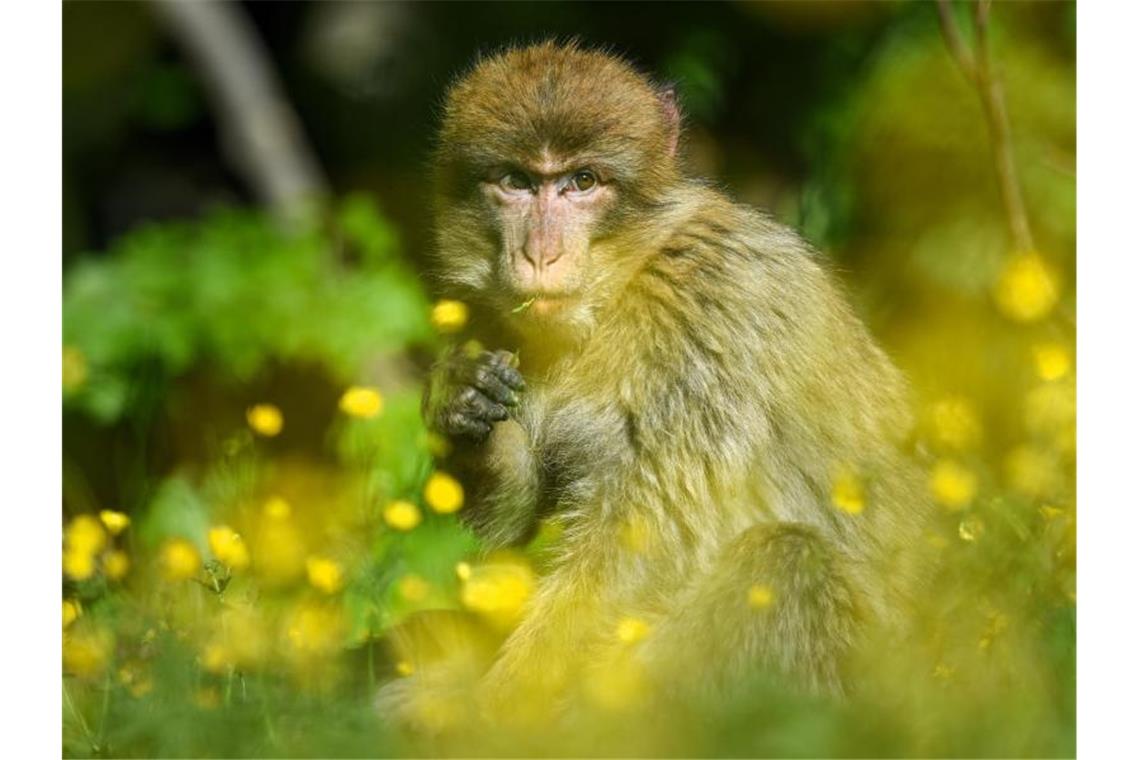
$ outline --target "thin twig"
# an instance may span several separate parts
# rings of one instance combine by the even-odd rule
[[[963,42],[952,13],[950,0],[937,0],[940,24],[947,47],[960,68],[977,89],[990,135],[1001,195],[1010,234],[1017,249],[1023,251],[1034,250],[1034,242],[1017,174],[1011,134],[1001,81],[992,69],[988,37],[990,0],[981,0],[976,4],[973,19],[975,50],[971,53]]]
[[[235,3],[218,1],[188,2],[181,0],[154,0],[160,16],[196,66],[214,103],[226,153],[235,166],[245,177],[261,200],[279,216],[292,220],[308,211],[310,203],[326,194],[327,183],[304,138],[299,120],[285,97],[273,69],[268,55],[249,20]]]
[[[939,0],[937,6],[941,30],[946,44],[959,67],[972,80],[976,80],[977,75],[975,62],[973,56],[962,40],[957,24],[953,18],[951,6],[949,0]]]

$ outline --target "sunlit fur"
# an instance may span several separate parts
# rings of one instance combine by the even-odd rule
[[[550,518],[564,527],[556,561],[482,682],[482,700],[492,711],[552,714],[609,663],[630,660],[659,693],[724,692],[755,672],[774,672],[807,691],[839,693],[844,689],[843,659],[869,626],[894,622],[904,608],[914,572],[907,550],[917,542],[926,500],[904,451],[910,425],[904,380],[852,311],[824,260],[792,231],[683,175],[674,156],[677,124],[669,96],[617,57],[576,47],[548,43],[483,59],[449,92],[438,153],[438,265],[442,286],[476,308],[473,328],[486,346],[518,351],[528,386],[520,406],[481,443],[458,442],[451,464],[471,492],[465,517],[492,546],[517,543],[531,537],[537,519]],[[537,159],[544,153],[605,166],[617,200],[594,229],[589,249],[576,263],[586,296],[554,314],[511,313],[516,304],[503,292],[501,236],[477,187],[486,168]],[[832,488],[838,472],[857,473],[866,508],[854,515],[833,506]],[[632,648],[614,635],[620,619],[631,616],[648,623],[650,634]],[[453,391],[435,382],[426,403],[429,424]],[[773,602],[767,610],[748,605],[749,591],[756,583],[772,589]]]

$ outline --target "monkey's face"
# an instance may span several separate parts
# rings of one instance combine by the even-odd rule
[[[451,88],[447,99],[435,163],[440,275],[457,295],[479,301],[516,323],[535,327],[541,335],[547,326],[588,323],[594,308],[622,269],[623,253],[636,248],[626,239],[641,234],[646,212],[661,205],[665,193],[678,177],[674,157],[680,117],[671,90],[658,88],[617,57],[572,45],[546,43],[485,58]]]
[[[503,292],[513,303],[528,304],[528,311],[536,316],[554,316],[580,299],[589,284],[591,267],[591,243],[602,227],[601,222],[615,201],[616,190],[608,181],[603,169],[579,159],[558,159],[547,152],[540,160],[527,165],[513,164],[493,170],[481,184],[481,192],[488,206],[498,242],[496,270]]]

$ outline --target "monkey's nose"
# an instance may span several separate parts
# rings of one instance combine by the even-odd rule
[[[561,258],[563,253],[560,245],[547,241],[529,241],[522,247],[522,255],[536,271],[541,271]]]

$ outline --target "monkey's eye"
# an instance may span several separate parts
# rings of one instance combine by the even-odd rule
[[[597,183],[597,176],[591,171],[587,170],[583,170],[576,173],[572,176],[570,184],[573,189],[578,192],[585,192],[593,188]]]
[[[504,175],[500,180],[500,186],[509,191],[528,191],[532,189],[532,184],[529,177],[521,172],[513,171]]]

